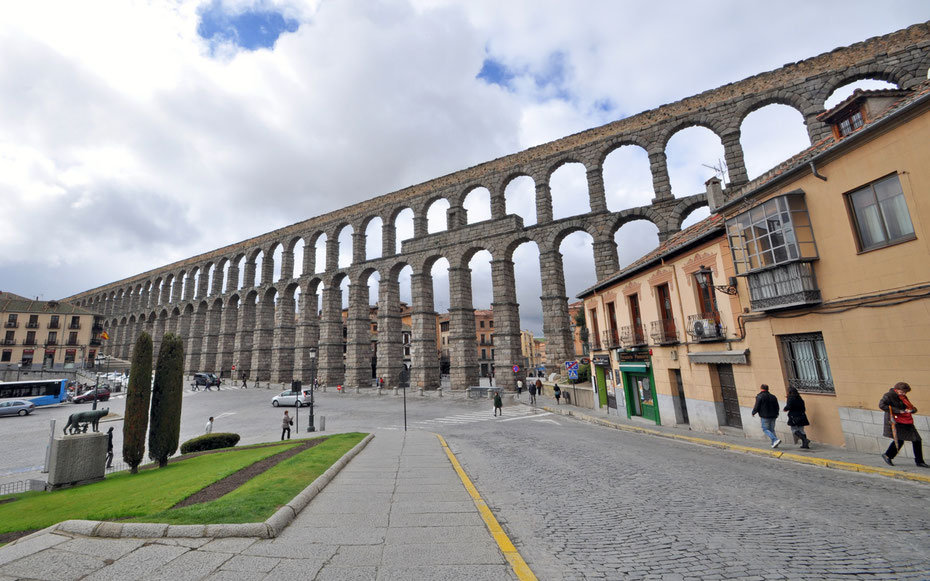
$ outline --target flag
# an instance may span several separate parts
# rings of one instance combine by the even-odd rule
[[[109,340],[110,337],[109,336],[106,331],[102,331],[101,336],[102,339],[105,340]]]

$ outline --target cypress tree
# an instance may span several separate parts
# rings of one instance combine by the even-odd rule
[[[144,458],[145,444],[145,438],[148,425],[152,367],[153,344],[151,336],[143,331],[138,338],[134,348],[126,399],[124,423],[123,428],[123,459],[130,467],[131,473],[137,473],[139,465]]]
[[[160,467],[166,467],[169,457],[177,451],[179,442],[183,384],[184,347],[181,336],[171,333],[163,336],[156,365],[152,396],[149,438],[149,457],[158,461]]]

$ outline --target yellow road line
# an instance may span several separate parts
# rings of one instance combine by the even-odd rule
[[[449,459],[475,504],[490,533],[497,543],[504,556],[513,568],[514,572],[521,581],[536,581],[537,579],[527,564],[514,546],[485,502],[480,495],[441,435],[436,434]]]

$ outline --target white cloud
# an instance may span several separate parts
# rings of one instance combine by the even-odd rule
[[[638,4],[601,1],[578,5],[548,0],[506,2],[435,0],[345,1],[225,0],[224,9],[232,14],[256,7],[275,9],[300,23],[296,32],[281,35],[271,50],[213,52],[197,32],[203,1],[98,0],[92,3],[22,2],[5,7],[0,30],[0,168],[0,288],[27,295],[64,296],[541,143],[925,19],[923,2],[896,2],[877,11],[864,2],[785,2],[770,6],[739,2]],[[607,184],[612,206],[651,196],[649,179]],[[567,275],[583,289],[592,282],[583,245],[568,244],[577,255],[565,256]],[[475,78],[489,57],[515,75],[506,89]],[[706,158],[687,158],[682,167],[695,183],[704,183]],[[518,196],[513,208],[532,217],[534,205]],[[846,15],[842,27],[826,25],[839,10]],[[538,307],[528,308],[524,319],[539,321]]]

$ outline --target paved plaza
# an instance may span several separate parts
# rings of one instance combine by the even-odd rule
[[[930,564],[930,474],[905,463],[891,471],[879,458],[816,445],[809,453],[787,447],[774,453],[762,441],[653,426],[541,399],[539,408],[509,400],[501,417],[494,417],[489,401],[414,396],[407,399],[407,432],[401,397],[321,393],[319,410],[327,414],[327,431],[366,430],[375,436],[277,539],[106,539],[44,532],[0,549],[0,578],[101,579],[111,578],[178,579],[566,579],[926,579]],[[244,389],[239,392],[192,394],[184,399],[193,423],[209,404],[228,411],[225,429],[261,432],[266,420],[282,412],[265,408],[269,394]],[[474,498],[455,470],[453,457],[474,487]],[[500,528],[500,536],[483,517],[484,504]],[[527,565],[519,575],[511,559],[515,555]],[[840,466],[834,470],[811,462]]]

